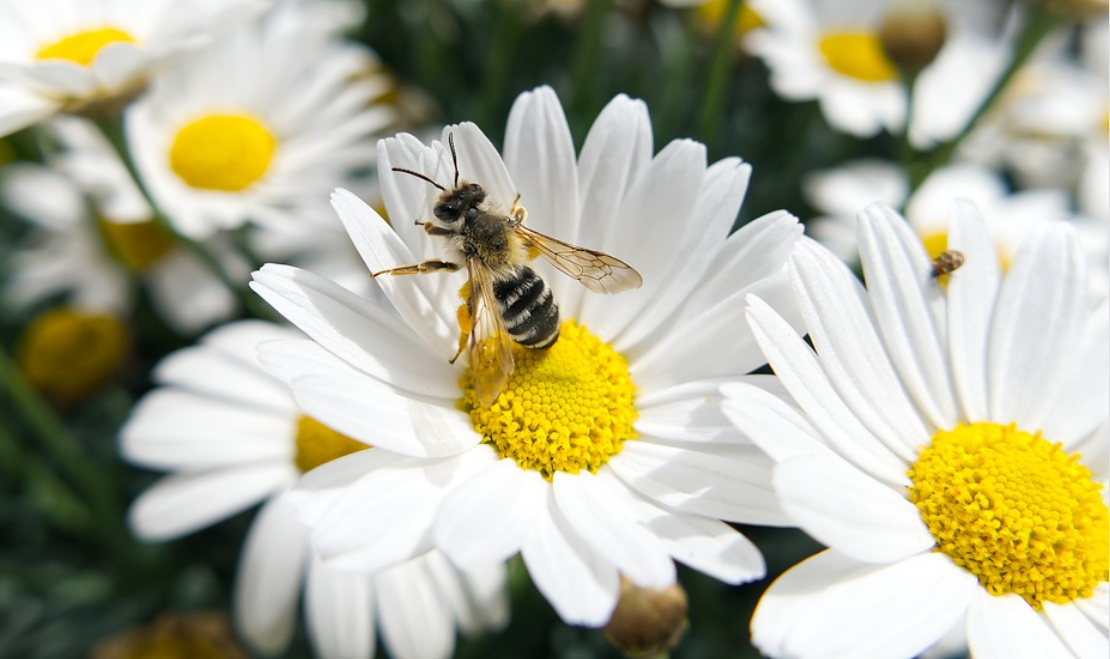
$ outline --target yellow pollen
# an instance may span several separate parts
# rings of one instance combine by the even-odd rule
[[[307,416],[301,416],[297,425],[295,464],[301,472],[305,473],[325,463],[371,447],[364,443],[354,440]]]
[[[53,309],[36,318],[26,330],[17,349],[16,358],[18,365],[31,385],[59,403],[70,403],[92,392],[118,370],[126,354],[129,341],[127,331],[117,319],[109,315],[87,314],[68,309]]]
[[[521,468],[535,470],[549,480],[559,471],[575,474],[584,469],[595,472],[621,450],[624,441],[638,437],[632,425],[639,416],[633,403],[637,393],[625,358],[572,319],[562,323],[560,337],[552,347],[544,350],[531,350],[514,345],[515,368],[495,401],[489,406],[479,405],[471,373],[466,374],[459,383],[465,393],[459,403],[460,409],[469,412],[474,428],[501,456],[513,458]]]
[[[118,261],[133,271],[142,272],[166,255],[174,247],[174,239],[171,233],[154,221],[128,223],[100,220],[100,229],[109,250]]]
[[[256,119],[239,115],[210,115],[191,122],[179,130],[170,148],[169,157],[171,169],[186,183],[194,188],[232,192],[242,191],[258,181],[266,174],[277,146],[277,141],[272,132]]]
[[[67,60],[87,67],[92,63],[102,48],[111,43],[136,43],[135,39],[125,31],[111,27],[97,29],[79,32],[63,38],[38,50],[36,55],[39,60],[56,59]]]
[[[918,507],[937,544],[936,550],[947,554],[957,564],[972,572],[992,595],[1018,594],[1039,611],[1045,601],[1062,604],[1091,596],[1095,585],[1108,580],[1108,510],[1100,495],[1101,485],[1092,480],[1092,472],[1079,463],[1079,454],[1069,455],[1040,435],[993,423],[983,422],[938,431],[908,473],[913,483],[909,491],[910,500]]]
[[[885,53],[877,35],[863,32],[832,32],[823,36],[819,43],[819,49],[832,69],[846,76],[870,83],[888,82],[896,79],[897,73],[895,66]]]

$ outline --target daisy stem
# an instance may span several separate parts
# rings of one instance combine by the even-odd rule
[[[153,220],[170,234],[193,255],[227,288],[249,314],[257,318],[273,320],[275,315],[268,306],[250,291],[246,281],[239,282],[232,278],[220,263],[202,243],[181,233],[162,211],[156,201],[143,184],[137,167],[126,146],[121,118],[100,123],[100,127],[108,141],[112,144],[138,189],[153,212]]]
[[[996,80],[992,88],[958,135],[925,154],[916,167],[910,168],[911,195],[932,172],[948,163],[951,159],[960,143],[973,131],[977,124],[1006,89],[1017,72],[1023,67],[1046,36],[1064,23],[1064,19],[1032,3],[1026,3],[1023,23],[1014,47],[1014,55],[1007,66]]]
[[[728,98],[728,77],[734,57],[734,42],[736,20],[745,0],[730,0],[728,10],[718,30],[714,45],[708,78],[702,100],[698,128],[699,139],[707,144],[715,142],[719,134]]]

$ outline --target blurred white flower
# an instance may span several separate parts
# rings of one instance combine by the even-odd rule
[[[393,120],[393,112],[386,105],[373,102],[393,85],[380,71],[373,52],[358,44],[342,41],[326,23],[304,16],[302,3],[282,3],[258,22],[222,36],[218,42],[166,72],[153,83],[148,94],[130,108],[127,115],[128,143],[142,178],[158,206],[182,233],[200,239],[250,222],[270,230],[308,231],[313,222],[335,225],[325,198],[333,188],[365,172],[374,160],[372,137]]]
[[[1087,297],[1086,264],[1068,223],[1040,222],[1021,245],[1007,274],[1000,270],[989,230],[970,204],[960,204],[948,225],[949,246],[966,254],[966,264],[950,275],[944,295],[931,272],[931,260],[905,221],[886,206],[874,205],[859,215],[859,240],[866,290],[841,261],[812,241],[800,242],[790,260],[791,277],[814,349],[757,295],[749,297],[748,318],[758,342],[791,398],[781,400],[743,382],[723,386],[725,414],[775,459],[774,484],[786,512],[809,534],[830,548],[788,570],[766,590],[751,622],[754,645],[771,657],[865,656],[880,659],[910,659],[940,640],[959,642],[953,628],[965,628],[971,655],[979,659],[1026,657],[1103,657],[1108,650],[1107,491],[1110,422],[1106,400],[1110,393],[1110,313],[1105,301],[1093,311]]]
[[[654,156],[645,104],[620,96],[603,109],[577,157],[560,103],[549,87],[519,96],[509,117],[503,157],[473,123],[452,126],[429,148],[408,134],[380,142],[379,157],[386,208],[392,218],[431,218],[437,191],[425,181],[389,168],[406,167],[450,186],[455,172],[445,141],[453,134],[461,178],[481,183],[493,205],[508,209],[518,193],[536,230],[625,259],[643,274],[643,288],[611,297],[596,294],[536,261],[565,318],[558,341],[546,351],[516,350],[516,367],[493,406],[477,403],[464,359],[449,363],[459,341],[455,310],[463,274],[377,278],[397,314],[353,296],[309,272],[270,264],[255,274],[254,289],[313,339],[266,344],[259,353],[264,367],[288,382],[303,410],[352,437],[375,443],[375,451],[339,459],[306,476],[296,491],[318,552],[334,565],[371,571],[436,546],[460,567],[522,555],[532,580],[566,622],[596,626],[606,623],[618,598],[620,573],[643,587],[662,588],[675,582],[674,559],[730,584],[762,577],[765,567],[757,547],[721,520],[776,525],[783,521],[767,481],[766,458],[721,418],[714,393],[722,379],[744,379],[774,388],[771,377],[745,375],[763,364],[740,317],[745,292],[788,299],[782,263],[801,232],[795,217],[775,212],[728,235],[746,191],[750,167],[733,157],[708,166],[703,145],[679,139]],[[444,245],[408,220],[388,224],[351,195],[339,190],[332,200],[371,272],[442,254]]]
[[[124,318],[134,302],[131,280],[136,276],[148,289],[149,297],[159,315],[175,330],[188,334],[231,316],[238,308],[235,298],[207,267],[154,221],[152,212],[112,148],[93,126],[79,118],[57,118],[44,128],[47,141],[54,141],[59,149],[51,158],[52,167],[23,163],[11,164],[0,170],[0,202],[35,225],[26,246],[14,252],[5,298],[8,303],[21,308],[61,294],[69,306],[84,311],[108,312]],[[205,245],[230,275],[246,279],[248,265],[220,238]]]
[[[204,43],[213,33],[239,22],[266,3],[255,0],[228,0],[220,2],[185,0],[37,0],[33,2],[8,1],[0,4],[0,137],[55,114],[88,110],[92,104],[121,102],[140,91],[154,72],[173,58]]]
[[[256,504],[263,503],[246,537],[238,573],[234,603],[235,623],[241,635],[258,653],[273,654],[285,649],[294,631],[298,604],[303,588],[307,628],[317,656],[323,659],[367,659],[374,654],[376,625],[394,659],[447,659],[453,651],[456,626],[469,633],[504,624],[507,617],[503,567],[494,565],[468,572],[457,572],[439,553],[432,551],[372,575],[337,572],[309,550],[308,532],[284,493],[304,471],[351,452],[375,453],[376,449],[342,436],[300,412],[283,385],[261,370],[254,355],[259,342],[300,336],[295,330],[257,321],[242,321],[213,330],[196,345],[168,356],[153,371],[159,387],[142,398],[121,430],[121,451],[125,459],[139,466],[172,472],[136,498],[130,512],[131,526],[140,538],[153,541],[173,539],[224,520]]]

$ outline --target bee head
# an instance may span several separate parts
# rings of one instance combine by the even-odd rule
[[[486,194],[483,188],[475,183],[465,183],[455,189],[444,193],[434,207],[433,212],[436,218],[448,224],[456,222],[464,215],[470,215],[476,213],[479,205],[485,201]]]

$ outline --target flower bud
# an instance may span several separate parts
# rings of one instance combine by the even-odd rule
[[[650,657],[669,651],[675,647],[681,639],[688,625],[686,620],[687,598],[684,589],[677,583],[663,590],[641,588],[622,576],[620,597],[611,619],[602,631],[609,643],[631,658]]]
[[[882,45],[888,56],[906,76],[912,77],[933,62],[945,43],[947,34],[947,24],[943,14],[932,0],[895,0],[891,5],[881,23],[879,32]]]

